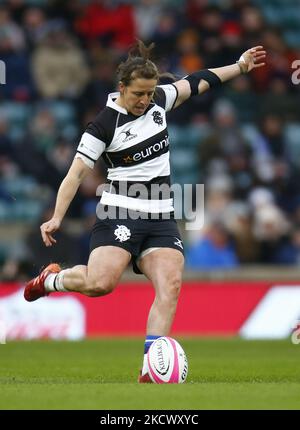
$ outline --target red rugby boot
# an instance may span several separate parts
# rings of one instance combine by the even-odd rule
[[[27,283],[24,292],[24,296],[25,300],[31,302],[36,300],[49,294],[45,289],[44,283],[47,276],[52,273],[58,273],[61,271],[61,267],[57,264],[55,263],[51,263],[36,277]]]
[[[153,383],[153,382],[150,377],[148,373],[147,373],[143,375],[142,376],[142,372],[141,370],[138,378],[138,383]]]

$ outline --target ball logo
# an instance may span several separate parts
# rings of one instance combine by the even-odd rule
[[[163,346],[164,339],[161,339],[157,346],[157,367],[155,364],[155,368],[158,373],[162,375],[166,375],[169,370],[170,364],[170,359],[168,360],[166,365],[166,357],[164,357]]]
[[[187,359],[185,355],[186,354],[183,354],[184,364],[181,376],[181,380],[183,383],[186,379],[188,371],[188,364]]]

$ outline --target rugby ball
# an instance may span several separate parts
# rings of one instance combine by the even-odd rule
[[[152,381],[159,384],[164,383],[182,383],[186,380],[188,372],[188,362],[184,351],[180,344],[174,339],[170,337],[160,337],[153,342],[150,347],[147,354],[148,373]]]

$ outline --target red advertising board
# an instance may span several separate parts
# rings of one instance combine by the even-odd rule
[[[148,312],[154,298],[154,291],[150,284],[145,282],[121,283],[112,294],[103,297],[91,298],[77,293],[56,293],[44,299],[31,303],[26,302],[22,296],[22,286],[15,284],[0,284],[0,319],[5,318],[12,338],[25,337],[45,337],[44,333],[48,333],[49,337],[53,337],[50,333],[55,332],[57,338],[63,337],[80,338],[86,336],[113,335],[144,335]],[[240,328],[270,288],[270,282],[206,282],[190,281],[183,284],[176,315],[173,326],[172,333],[178,335],[233,335],[238,333]],[[43,328],[39,333],[38,326],[41,318],[43,322]],[[34,331],[31,326],[34,322],[35,326]]]

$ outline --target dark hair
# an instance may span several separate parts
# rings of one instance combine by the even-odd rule
[[[133,45],[129,51],[128,57],[126,61],[121,63],[118,68],[117,72],[119,80],[126,86],[130,85],[131,81],[138,78],[150,79],[154,79],[159,80],[159,72],[156,65],[150,60],[150,56],[151,52],[155,45],[152,43],[147,47],[142,41],[138,40],[134,45]]]

